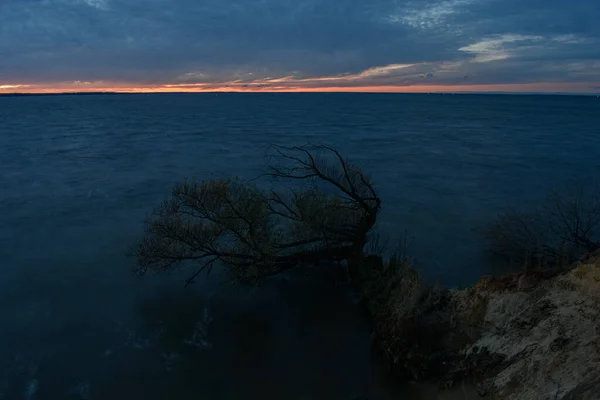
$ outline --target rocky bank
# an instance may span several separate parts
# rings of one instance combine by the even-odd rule
[[[353,269],[355,281],[374,322],[374,345],[395,374],[404,379],[415,381],[434,381],[447,388],[466,381],[474,383],[480,395],[486,399],[580,399],[585,400],[600,399],[600,251],[586,256],[578,263],[566,269],[527,271],[499,277],[483,277],[474,285],[462,290],[448,290],[426,284],[406,261],[393,259],[384,264],[379,257],[370,256]]]

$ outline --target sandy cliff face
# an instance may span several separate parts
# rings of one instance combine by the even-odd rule
[[[563,399],[600,399],[600,252],[588,256],[568,271],[525,272],[501,277],[485,277],[469,288],[444,292],[427,286],[410,267],[390,269],[380,263],[366,263],[365,270],[361,276],[361,290],[373,317],[375,345],[403,379],[434,380],[451,386],[464,379],[475,380],[480,394],[490,399],[548,400]]]
[[[600,252],[588,257],[572,270],[552,277],[539,273],[525,273],[499,278],[484,278],[467,290],[455,292],[453,300],[460,310],[459,317],[463,321],[471,321],[479,326],[479,338],[462,351],[466,359],[476,359],[478,354],[484,354],[498,361],[481,377],[479,386],[490,398],[507,399],[600,399]]]

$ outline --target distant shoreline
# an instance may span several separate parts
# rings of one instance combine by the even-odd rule
[[[278,92],[270,92],[250,91],[244,92],[234,91],[222,92],[224,91],[202,92],[180,92],[174,91],[172,92],[72,92],[50,93],[0,93],[0,97],[16,97],[39,96],[89,96],[112,95],[171,95],[175,94],[182,95],[277,95],[397,95],[407,96],[424,95],[450,96],[456,95],[497,96],[559,96],[582,97],[600,97],[600,93],[572,93],[516,92],[434,92],[430,93],[424,92],[415,92],[411,93],[401,92],[306,92],[288,92],[284,91]]]

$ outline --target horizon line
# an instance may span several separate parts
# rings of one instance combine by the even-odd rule
[[[129,84],[125,82],[81,82],[77,81],[57,83],[52,85],[36,84],[0,83],[0,94],[46,94],[77,93],[315,93],[455,93],[474,93],[481,94],[485,93],[532,94],[573,94],[596,95],[600,94],[600,82],[552,82],[489,84],[462,84],[458,85],[438,84],[407,85],[403,86],[393,85],[363,85],[355,86],[337,85],[315,86],[303,86],[303,82],[291,82],[283,81],[279,78],[266,81],[259,81],[245,84],[230,82],[216,84],[202,83],[150,84]]]
[[[156,91],[150,90],[146,91],[96,90],[90,91],[65,91],[47,92],[43,91],[35,92],[0,92],[0,96],[10,97],[11,96],[42,96],[65,95],[104,95],[108,94],[112,95],[153,94],[385,94],[408,95],[518,95],[563,96],[585,96],[600,97],[600,92],[553,92],[541,91],[537,92],[507,91],[449,91],[445,92],[439,91],[430,91],[432,92],[420,91],[409,92],[403,91],[341,91],[337,90],[325,91],[318,91],[278,90],[274,91],[264,90],[249,90],[245,91],[235,90],[226,91],[222,90],[180,91]]]

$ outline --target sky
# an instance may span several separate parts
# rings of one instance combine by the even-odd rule
[[[600,93],[600,0],[166,0],[0,0],[0,93],[25,92],[119,91],[134,92],[221,91],[355,91],[378,92],[453,92],[478,91]]]

